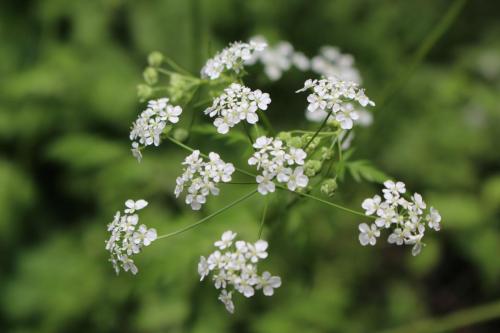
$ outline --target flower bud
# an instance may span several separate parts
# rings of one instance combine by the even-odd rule
[[[322,165],[322,162],[318,160],[309,160],[305,163],[304,170],[305,168],[304,172],[308,177],[312,177],[318,173],[321,169]]]
[[[291,133],[287,132],[279,132],[277,136],[277,138],[285,142],[287,142],[292,138]]]
[[[323,181],[320,189],[322,193],[330,197],[332,197],[335,193],[336,190],[338,186],[336,180],[332,178]]]
[[[148,62],[150,66],[155,67],[159,67],[162,63],[164,58],[163,55],[159,52],[157,51],[153,51],[155,52],[150,53],[148,57]]]
[[[300,137],[293,137],[288,140],[287,141],[287,145],[291,147],[300,148],[303,146],[302,141]]]
[[[153,93],[153,89],[149,86],[145,84],[140,84],[138,85],[137,86],[137,92],[138,98],[142,101],[149,99],[152,95]]]
[[[320,152],[321,154],[321,159],[324,160],[329,160],[334,157],[334,152],[333,150],[326,147],[322,147]]]
[[[158,80],[158,73],[155,69],[151,67],[148,67],[144,70],[143,75],[144,79],[148,85],[154,85]]]
[[[174,139],[181,142],[186,140],[189,134],[188,131],[182,128],[176,128],[173,133],[173,134]]]
[[[326,125],[332,129],[336,129],[340,128],[340,124],[335,118],[331,117],[327,120],[327,121]]]

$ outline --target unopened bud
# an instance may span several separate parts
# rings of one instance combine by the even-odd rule
[[[154,85],[158,80],[158,73],[154,68],[150,67],[149,67],[144,70],[143,75],[145,82],[150,85]]]

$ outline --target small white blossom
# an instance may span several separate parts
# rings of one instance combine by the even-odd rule
[[[304,87],[296,92],[311,90],[313,91],[308,95],[307,100],[309,104],[307,108],[308,112],[316,113],[320,111],[323,120],[329,112],[333,118],[338,121],[342,129],[351,129],[355,121],[359,119],[359,114],[352,103],[357,103],[362,107],[376,105],[364,94],[364,90],[358,88],[358,84],[352,81],[345,81],[336,77],[332,76],[327,78],[318,80],[308,80],[304,83]]]
[[[147,109],[142,112],[133,124],[130,134],[130,139],[132,142],[132,153],[140,162],[142,155],[140,151],[141,147],[152,145],[158,146],[161,141],[161,135],[163,134],[165,127],[169,124],[174,124],[178,122],[182,110],[180,106],[174,106],[168,103],[170,99],[166,98],[161,98],[161,99],[149,101]]]
[[[380,232],[375,224],[371,224],[371,226],[369,226],[365,223],[363,223],[359,225],[359,232],[360,230],[359,239],[361,245],[365,246],[369,244],[372,245],[372,246],[376,244],[376,238],[380,237]]]
[[[280,183],[286,184],[289,190],[294,191],[300,188],[305,188],[308,184],[309,179],[305,174],[302,166],[307,155],[305,151],[299,148],[289,147],[285,145],[282,141],[278,139],[262,136],[257,138],[253,146],[255,150],[254,154],[248,160],[248,165],[255,165],[258,170],[262,170],[261,174],[257,175],[256,180],[258,184],[258,191],[263,195],[274,192],[276,186],[273,180],[277,180]]]
[[[201,76],[213,80],[219,78],[224,71],[230,70],[239,73],[243,67],[244,63],[252,58],[254,53],[263,51],[267,45],[264,43],[257,41],[251,41],[248,43],[236,42],[231,44],[206,62],[205,66],[201,69]]]
[[[187,187],[188,194],[186,195],[185,202],[190,205],[193,210],[199,210],[206,201],[207,196],[211,194],[214,195],[219,195],[219,189],[216,185],[220,182],[227,182],[231,181],[233,172],[235,171],[233,164],[224,162],[217,153],[212,152],[209,154],[208,161],[204,161],[197,149],[193,153],[186,157],[183,163],[184,167],[182,175],[176,179],[176,187],[174,193],[177,198],[184,190]]]
[[[343,80],[350,81],[360,84],[362,80],[359,72],[355,66],[354,56],[347,54],[343,54],[337,47],[329,46],[322,46],[320,50],[319,54],[311,59],[311,70],[324,77],[338,77]]]
[[[281,78],[284,72],[288,71],[293,66],[302,71],[307,71],[310,67],[310,61],[303,53],[295,51],[293,46],[288,41],[280,41],[273,46],[269,46],[260,52],[255,52],[252,57],[245,62],[248,66],[258,62],[262,64],[264,68],[264,72],[270,80],[275,81]],[[255,42],[268,44],[265,38],[261,36],[255,36],[250,40]]]
[[[210,275],[216,289],[222,289],[218,299],[225,305],[228,312],[234,313],[234,305],[232,299],[233,292],[237,292],[248,298],[253,296],[256,290],[262,290],[264,295],[269,296],[274,295],[274,289],[281,287],[281,278],[277,276],[273,276],[267,271],[260,276],[256,265],[261,261],[268,257],[267,249],[269,244],[263,240],[259,240],[255,243],[251,243],[240,240],[233,242],[237,235],[231,231],[225,231],[220,240],[214,243],[217,249],[206,258],[202,256],[198,265],[198,272],[201,280]]]
[[[271,102],[270,95],[259,90],[253,91],[249,88],[237,83],[233,83],[229,87],[225,89],[223,94],[214,99],[212,106],[206,109],[204,113],[215,119],[213,125],[217,127],[217,131],[222,134],[226,134],[233,127],[242,121],[246,121],[250,124],[255,124],[259,119],[257,112],[259,110],[267,110],[268,106]]]
[[[144,224],[137,227],[139,219],[138,215],[133,213],[146,207],[148,203],[143,199],[135,201],[133,200],[127,200],[125,205],[124,214],[117,212],[114,217],[113,221],[108,226],[108,230],[111,234],[109,239],[105,243],[105,249],[109,251],[111,256],[109,260],[112,264],[117,274],[120,272],[120,266],[125,272],[129,271],[133,274],[137,274],[138,270],[130,256],[139,253],[144,246],[148,246],[157,238],[157,234],[155,228],[147,228]]]
[[[441,218],[439,212],[432,206],[426,214],[427,205],[420,194],[414,193],[409,201],[401,196],[406,192],[406,185],[402,182],[396,182],[389,180],[384,182],[383,197],[376,195],[372,198],[365,199],[361,205],[367,216],[375,216],[375,223],[370,227],[364,223],[359,226],[360,232],[359,239],[362,245],[375,244],[377,238],[380,234],[379,228],[393,229],[387,240],[389,244],[404,245],[412,245],[412,255],[418,255],[425,244],[421,242],[426,230],[425,221],[429,228],[439,231]]]

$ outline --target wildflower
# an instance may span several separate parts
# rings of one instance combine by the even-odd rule
[[[223,233],[220,241],[215,242],[215,246],[219,248],[209,255],[208,259],[202,256],[198,265],[198,272],[201,280],[211,274],[215,289],[221,289],[219,300],[225,305],[227,312],[234,313],[234,304],[232,300],[233,293],[237,292],[248,298],[254,296],[256,290],[262,290],[265,296],[272,296],[275,289],[281,287],[281,278],[277,276],[272,276],[269,272],[265,271],[261,276],[258,272],[258,263],[268,257],[267,249],[269,244],[263,240],[259,240],[255,243],[251,243],[240,240],[233,242],[237,235],[231,231],[227,231]],[[223,250],[220,246],[224,246]]]
[[[293,46],[288,41],[280,41],[273,46],[269,46],[260,52],[254,53],[251,58],[246,61],[245,64],[250,65],[260,62],[264,66],[264,71],[270,80],[275,81],[281,78],[284,72],[288,71],[293,66],[302,71],[308,70],[310,66],[310,61],[303,53],[295,51]],[[268,44],[265,38],[261,36],[255,36],[250,40],[255,42]]]
[[[264,43],[256,41],[251,41],[248,43],[236,42],[231,44],[206,62],[205,66],[201,69],[201,76],[213,80],[219,78],[222,73],[227,70],[231,70],[237,73],[239,73],[243,67],[244,63],[251,58],[254,53],[259,52],[265,49],[267,45]]]
[[[337,47],[329,46],[324,46],[320,48],[319,54],[311,59],[311,70],[325,77],[338,77],[343,80],[355,82],[359,84],[362,80],[359,72],[355,66],[354,56],[347,54],[343,54]]]
[[[251,124],[255,124],[259,119],[257,112],[259,110],[267,110],[271,100],[268,94],[258,90],[253,91],[249,88],[237,83],[234,83],[224,90],[224,93],[215,99],[211,107],[207,108],[204,112],[212,118],[216,117],[213,124],[217,127],[217,131],[222,134],[226,134],[230,129],[243,120]]]
[[[108,226],[108,230],[111,234],[109,239],[105,243],[105,248],[110,252],[111,256],[109,260],[112,264],[117,274],[120,272],[120,267],[125,271],[130,271],[133,275],[137,274],[138,270],[131,256],[139,253],[143,247],[148,246],[158,237],[155,229],[142,225],[137,226],[139,221],[138,215],[134,213],[146,207],[148,203],[142,199],[137,201],[131,200],[127,200],[125,204],[125,209],[123,215],[118,211],[115,215],[113,220]]]
[[[184,167],[182,175],[176,179],[176,187],[174,192],[176,197],[180,195],[186,186],[188,194],[186,195],[185,202],[190,205],[193,210],[199,210],[206,201],[206,197],[211,194],[214,195],[219,195],[219,188],[215,185],[220,182],[229,182],[232,178],[232,174],[235,170],[233,164],[224,162],[217,153],[211,152],[208,157],[208,161],[204,161],[197,149],[193,153],[186,157],[183,163]]]
[[[307,108],[308,112],[316,112],[331,113],[333,118],[340,123],[341,129],[352,129],[355,120],[359,119],[359,115],[354,107],[353,102],[363,107],[376,105],[364,94],[364,90],[360,89],[356,83],[351,81],[344,81],[335,77],[327,77],[329,78],[318,80],[307,80],[303,88],[297,91],[313,90],[308,96],[307,100],[309,104]]]
[[[182,112],[181,106],[174,106],[168,103],[170,99],[166,98],[161,98],[161,99],[149,101],[147,109],[142,112],[133,124],[130,134],[130,140],[132,140],[132,154],[140,161],[142,157],[140,150],[141,147],[152,145],[158,146],[161,141],[161,136],[168,124],[173,124],[177,123]]]
[[[412,255],[418,255],[425,244],[422,241],[426,228],[426,221],[429,228],[439,231],[441,218],[439,212],[433,207],[426,211],[427,206],[420,194],[416,193],[410,196],[411,200],[407,200],[401,196],[406,192],[406,185],[402,182],[389,181],[384,182],[383,197],[376,195],[372,198],[365,199],[361,205],[367,216],[376,216],[375,223],[370,227],[365,223],[360,224],[359,228],[360,232],[359,238],[361,245],[376,244],[376,239],[380,234],[379,228],[393,229],[388,238],[388,243],[399,245],[412,245]]]
[[[275,191],[275,178],[278,182],[286,184],[289,190],[294,191],[298,188],[304,188],[308,185],[309,178],[304,174],[304,170],[302,166],[307,155],[305,151],[299,148],[289,147],[283,143],[280,139],[262,136],[257,138],[253,146],[256,150],[252,156],[248,160],[248,165],[255,165],[258,170],[262,170],[262,174],[256,176],[256,181],[258,184],[258,192],[264,195]],[[298,167],[291,168],[296,165]]]

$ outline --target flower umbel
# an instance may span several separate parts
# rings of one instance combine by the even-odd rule
[[[227,70],[231,70],[237,73],[239,73],[243,67],[245,61],[251,59],[253,53],[261,51],[268,45],[264,43],[256,41],[251,41],[248,43],[236,42],[231,44],[206,62],[205,66],[201,69],[201,76],[213,80],[219,78],[222,73]]]
[[[275,179],[279,182],[287,185],[289,190],[294,191],[299,188],[305,188],[309,182],[309,178],[304,173],[304,161],[307,156],[306,152],[299,148],[289,147],[279,139],[262,136],[257,139],[253,145],[255,151],[248,161],[248,165],[255,165],[258,170],[262,170],[262,173],[255,178],[258,184],[258,192],[264,195],[275,191],[275,185],[273,181]]]
[[[188,187],[185,202],[190,205],[193,210],[199,210],[206,201],[206,197],[210,194],[215,195],[219,195],[219,188],[215,185],[220,182],[227,182],[231,181],[231,176],[235,169],[232,163],[225,163],[217,153],[211,152],[208,157],[208,161],[204,161],[200,154],[199,150],[195,150],[193,153],[186,157],[183,163],[184,167],[183,174],[176,179],[175,194],[177,198],[183,191],[186,186]]]
[[[300,92],[312,89],[312,93],[308,95],[307,100],[309,104],[307,108],[308,112],[314,112],[323,111],[331,114],[339,122],[342,129],[351,129],[355,121],[359,118],[359,114],[355,109],[353,103],[355,102],[363,107],[376,105],[365,94],[363,89],[360,89],[356,83],[351,81],[344,81],[334,77],[327,77],[329,78],[318,80],[307,80],[302,88],[296,92]]]
[[[359,225],[360,234],[359,237],[360,242],[363,246],[376,244],[376,240],[380,235],[380,229],[384,228],[393,230],[388,239],[389,244],[404,245],[413,245],[412,254],[415,256],[419,254],[423,245],[422,241],[426,228],[426,221],[429,228],[439,231],[441,218],[439,212],[433,207],[426,211],[427,206],[420,194],[416,193],[412,195],[410,200],[403,198],[402,194],[406,193],[406,188],[404,182],[394,182],[389,180],[384,182],[383,197],[376,195],[372,198],[368,198],[363,201],[362,206],[368,216],[375,215],[377,220],[369,227],[365,222]]]
[[[211,118],[215,118],[214,123],[219,133],[224,134],[228,133],[229,129],[233,127],[241,121],[245,121],[251,124],[255,124],[259,119],[257,112],[259,110],[267,110],[271,100],[268,94],[258,90],[253,91],[249,88],[237,83],[233,83],[229,87],[225,89],[223,94],[216,98],[213,102],[212,106],[206,109],[204,113],[209,115]]]
[[[182,112],[182,108],[179,106],[174,106],[168,103],[170,99],[166,98],[161,98],[161,99],[149,101],[147,109],[142,112],[133,124],[130,134],[130,140],[132,140],[132,153],[140,162],[142,155],[140,151],[141,147],[152,145],[158,146],[161,141],[161,135],[166,127],[169,123],[174,124],[179,121],[179,117]]]
[[[206,258],[202,256],[198,265],[198,272],[200,276],[200,280],[211,274],[214,285],[216,289],[221,289],[221,293],[219,299],[225,306],[228,312],[234,313],[234,304],[232,300],[232,296],[233,292],[238,292],[242,294],[246,297],[251,297],[255,294],[255,290],[263,290],[264,296],[272,296],[275,289],[281,287],[281,278],[278,276],[273,276],[266,271],[259,275],[257,267],[258,262],[268,257],[267,249],[269,244],[263,240],[259,240],[255,243],[251,243],[239,240],[233,243],[236,234],[231,231],[227,231],[222,234],[221,240],[215,242],[216,250]]]
[[[110,238],[105,243],[105,248],[111,253],[110,261],[118,275],[120,271],[120,266],[125,272],[130,271],[133,275],[137,274],[138,270],[134,262],[131,258],[134,254],[138,254],[144,246],[149,246],[157,237],[157,231],[153,228],[148,228],[143,224],[138,226],[139,218],[135,212],[140,210],[147,206],[147,202],[141,199],[137,201],[131,200],[126,200],[126,208],[122,214],[118,211],[115,215],[113,220],[108,226],[108,230],[111,234]]]

